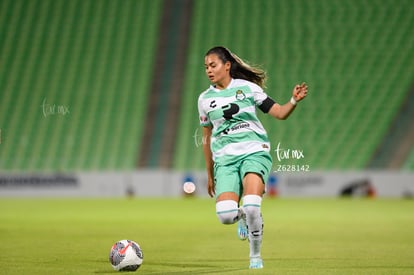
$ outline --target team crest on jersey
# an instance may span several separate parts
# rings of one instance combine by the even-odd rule
[[[235,96],[237,100],[244,100],[246,97],[242,90],[238,90],[237,89],[236,94]]]

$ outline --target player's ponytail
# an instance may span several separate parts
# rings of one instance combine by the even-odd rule
[[[230,72],[231,77],[237,79],[242,79],[250,81],[258,85],[263,88],[265,87],[266,75],[265,71],[259,68],[251,66],[245,62],[239,57],[226,48],[221,46],[217,46],[209,50],[206,54],[206,56],[212,54],[216,54],[224,63],[228,61],[231,63],[231,67]]]

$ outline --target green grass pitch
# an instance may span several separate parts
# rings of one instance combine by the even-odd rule
[[[248,270],[248,242],[237,240],[236,225],[221,225],[215,215],[215,208],[213,199],[195,198],[171,199],[34,199],[1,198],[0,203],[0,238],[1,242],[0,265],[0,274],[117,274],[109,264],[108,257],[111,245],[121,239],[132,239],[140,244],[144,253],[144,262],[136,274],[414,274],[414,201],[399,199],[277,199],[265,198],[263,205],[263,214],[265,222],[262,254],[265,266],[263,270]]]

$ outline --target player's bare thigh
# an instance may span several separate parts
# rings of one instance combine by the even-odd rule
[[[239,197],[236,193],[232,192],[224,192],[222,193],[217,197],[216,201],[219,202],[217,201],[232,200],[237,202],[239,201]]]
[[[243,179],[243,183],[244,195],[257,195],[262,196],[264,192],[265,188],[265,186],[261,177],[255,173],[247,173]],[[216,201],[231,200],[238,202],[240,198],[239,197],[236,193],[232,192],[223,192],[217,197]]]
[[[262,196],[265,190],[265,185],[263,181],[262,177],[255,173],[247,173],[243,179],[243,185],[244,195],[255,195]]]

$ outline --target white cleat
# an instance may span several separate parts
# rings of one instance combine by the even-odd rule
[[[262,269],[263,267],[263,260],[259,257],[254,257],[256,258],[251,258],[250,260],[250,264],[249,268],[252,269]]]

